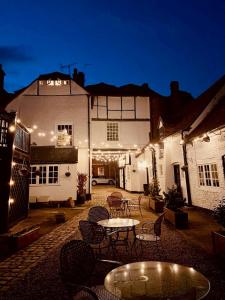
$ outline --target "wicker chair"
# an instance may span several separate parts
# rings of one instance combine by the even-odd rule
[[[96,256],[100,256],[103,254],[103,250],[106,250],[107,255],[111,247],[113,254],[115,250],[113,246],[114,246],[111,242],[111,236],[115,233],[106,231],[104,227],[95,223],[85,220],[80,220],[79,223],[79,228],[82,238],[86,243],[90,245],[94,252]]]
[[[158,248],[158,244],[160,240],[161,232],[161,226],[164,216],[165,213],[163,213],[157,218],[155,222],[148,221],[143,223],[140,232],[136,235],[132,248],[134,248],[137,256],[137,250],[139,245],[140,245],[141,253],[141,257],[143,254],[143,246],[147,247],[149,245],[153,243],[155,243],[157,247]],[[160,253],[159,249],[158,249],[158,253]]]
[[[65,286],[68,292],[72,299],[108,300],[119,300],[115,297],[108,293],[101,285],[100,287],[96,286],[93,290],[92,286],[96,284],[96,276],[101,275],[105,276],[113,266],[114,267],[122,264],[115,261],[106,261],[96,260],[94,255],[93,250],[85,241],[79,240],[72,240],[63,245],[60,254],[60,273],[61,279]],[[98,263],[104,266],[108,265],[107,266],[105,274],[99,273],[95,273],[96,268]]]
[[[120,198],[112,196],[108,196],[107,198],[107,202],[109,207],[111,217],[115,217],[124,216],[126,212],[126,208],[124,204],[124,201]]]
[[[127,201],[127,209],[130,216],[131,214],[131,212],[134,211],[139,211],[141,215],[141,217],[143,217],[141,207],[141,201],[143,198],[144,197],[140,195],[138,198],[139,199],[132,199]]]
[[[115,197],[121,199],[123,198],[123,196],[121,192],[112,192],[110,196]]]
[[[89,209],[88,216],[88,221],[96,223],[101,220],[107,219],[111,218],[110,217],[109,211],[105,207],[101,206],[94,206]]]

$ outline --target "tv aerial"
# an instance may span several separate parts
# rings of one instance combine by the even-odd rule
[[[77,63],[75,62],[76,63],[64,64],[66,65],[60,64],[60,68],[61,70],[66,69],[67,69],[68,74],[71,76],[71,68],[72,66],[76,66]]]

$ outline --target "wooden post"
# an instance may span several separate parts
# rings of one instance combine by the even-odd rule
[[[10,126],[15,126],[15,113],[11,113],[9,114],[3,113],[0,118],[7,122],[1,122],[0,133],[2,137],[6,137],[6,141],[5,145],[0,144],[0,201],[0,234],[5,233],[8,231],[9,204],[9,200],[10,186],[9,184],[11,176],[11,165],[13,153],[13,144],[15,133],[9,130]],[[5,124],[4,126],[3,128],[3,124]]]

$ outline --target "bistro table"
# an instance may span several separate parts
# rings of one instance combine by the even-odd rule
[[[117,237],[115,240],[111,240],[112,243],[117,244],[121,242],[125,245],[128,246],[128,237],[129,231],[133,231],[133,235],[134,239],[136,237],[135,228],[136,225],[140,224],[140,221],[135,219],[127,218],[108,218],[110,219],[106,219],[98,221],[97,223],[105,228],[117,231]],[[119,234],[121,231],[124,232],[126,232],[126,237],[122,239],[119,238]]]
[[[208,293],[210,289],[210,284],[207,278],[193,268],[173,263],[152,261],[147,261],[143,262],[137,262],[124,265],[116,268],[109,272],[105,278],[104,284],[106,289],[114,295],[121,299],[128,300],[147,300],[151,297],[155,299],[175,297],[184,295],[185,293],[194,288],[196,289],[196,299],[203,299]]]

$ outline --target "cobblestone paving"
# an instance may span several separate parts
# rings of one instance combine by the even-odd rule
[[[85,210],[71,219],[61,225],[55,229],[51,232],[43,236],[24,249],[22,249],[0,263],[0,292],[8,290],[17,280],[22,278],[37,264],[48,255],[50,251],[61,245],[72,235],[79,237],[78,224],[80,219],[86,219],[88,210],[88,207]],[[94,193],[91,201],[91,205],[106,205],[106,196],[116,189],[114,188],[107,189],[100,189],[95,193]],[[136,198],[137,195],[126,193],[128,192],[123,192],[124,196],[130,196],[130,198]]]

